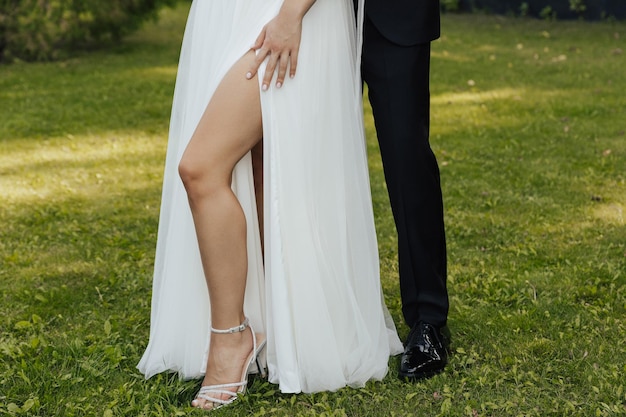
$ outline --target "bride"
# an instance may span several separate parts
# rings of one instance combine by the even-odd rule
[[[385,377],[389,356],[403,349],[382,300],[377,247],[371,203],[362,117],[357,28],[352,0],[197,0],[192,3],[181,52],[170,125],[155,263],[149,344],[137,368],[148,378],[163,371],[178,372],[182,378],[204,378],[193,406],[210,410],[232,402],[247,386],[247,373],[269,369],[269,380],[286,393],[309,392],[363,386],[367,380]],[[258,74],[253,70],[262,63]]]

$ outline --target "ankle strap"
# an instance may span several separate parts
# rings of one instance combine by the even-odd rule
[[[238,326],[223,330],[211,327],[211,332],[219,334],[230,334],[244,331],[248,326],[249,328],[249,321],[247,317],[246,317],[242,324]]]

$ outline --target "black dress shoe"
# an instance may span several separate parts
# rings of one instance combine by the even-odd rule
[[[426,322],[418,322],[411,330],[407,339],[404,352],[402,355],[399,368],[399,377],[404,380],[415,381],[433,376],[443,370],[447,362],[448,355],[447,348],[448,342],[440,329]]]

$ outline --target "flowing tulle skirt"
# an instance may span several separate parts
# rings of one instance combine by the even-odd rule
[[[242,206],[247,222],[248,273],[244,309],[256,331],[267,333],[267,361],[270,381],[279,385],[282,392],[311,392],[363,385],[367,380],[384,378],[389,356],[403,349],[382,300],[377,249],[370,193],[362,119],[355,20],[352,0],[317,0],[305,17],[296,78],[287,80],[282,88],[261,93],[264,141],[265,261],[262,257],[250,155],[246,155],[235,168],[232,186]],[[277,14],[283,0],[197,0],[192,3],[183,43],[175,91],[165,169],[153,287],[150,340],[138,367],[147,378],[162,371],[177,371],[184,379],[203,376],[211,337],[209,301],[193,223],[184,188],[177,174],[177,165],[215,89],[231,66],[248,51],[265,24]]]

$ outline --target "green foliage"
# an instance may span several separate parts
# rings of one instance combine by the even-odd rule
[[[12,60],[16,58],[27,60],[45,60],[58,58],[70,49],[80,46],[96,45],[104,41],[118,41],[123,36],[137,29],[143,21],[155,17],[160,6],[173,4],[177,0],[4,0],[0,0],[0,61]]]
[[[432,44],[432,143],[440,162],[449,249],[450,323],[453,353],[445,373],[413,385],[396,380],[397,358],[391,358],[389,377],[362,388],[310,395],[283,395],[269,382],[256,378],[245,396],[235,405],[210,413],[218,417],[250,416],[423,417],[609,417],[626,415],[626,353],[623,348],[626,331],[626,136],[623,114],[626,74],[623,70],[625,22],[548,21],[497,16],[446,14],[442,21],[444,37]],[[187,10],[181,5],[111,49],[76,53],[71,59],[44,63],[19,63],[0,67],[0,337],[0,416],[207,416],[189,406],[200,381],[181,381],[174,375],[159,375],[147,381],[134,369],[148,341],[151,280],[168,121],[181,38]],[[402,323],[397,274],[397,243],[369,106],[364,107],[384,296],[403,338],[409,329]]]
[[[580,14],[584,13],[587,9],[587,7],[585,4],[585,0],[569,0],[570,8],[570,10]]]
[[[444,11],[449,12],[456,12],[460,10],[460,0],[441,0],[441,5]]]
[[[522,2],[519,8],[520,16],[525,17],[529,15],[530,7],[528,3],[526,2]]]
[[[548,5],[541,9],[539,15],[542,19],[549,20],[555,20],[557,16],[556,12],[552,7]]]

